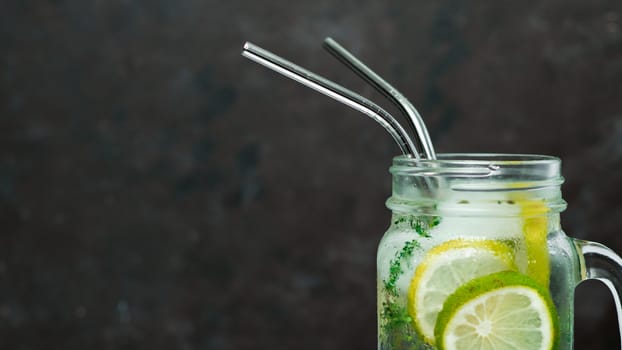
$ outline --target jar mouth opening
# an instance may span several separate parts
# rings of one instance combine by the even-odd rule
[[[394,158],[390,171],[395,176],[429,177],[477,180],[500,180],[504,182],[513,181],[544,181],[563,182],[561,175],[561,160],[553,156],[526,154],[478,153],[448,153],[446,154],[438,154],[436,160],[418,159],[406,156],[399,156]]]
[[[545,202],[547,206],[557,211],[562,211],[566,204],[561,197],[560,185],[565,181],[561,175],[561,160],[553,156],[526,154],[474,153],[449,153],[447,154],[438,154],[436,160],[419,160],[405,156],[395,157],[390,171],[393,175],[393,194],[388,204],[394,207],[425,207],[431,204],[467,201],[472,209],[487,208],[486,203],[526,198]],[[457,206],[462,209],[467,206]]]
[[[543,165],[553,165],[561,163],[560,158],[554,156],[533,154],[519,154],[497,153],[442,153],[437,155],[437,159],[433,160],[423,159],[418,160],[410,156],[402,155],[394,157],[393,166],[419,167],[434,166],[438,167],[455,165],[468,166],[486,165],[493,164],[501,166],[516,166],[521,165],[526,166]]]

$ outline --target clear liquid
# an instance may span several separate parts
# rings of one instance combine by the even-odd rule
[[[407,306],[408,290],[417,267],[426,257],[426,253],[432,248],[447,241],[456,239],[477,240],[492,240],[501,242],[514,250],[515,262],[519,272],[528,274],[527,260],[532,259],[526,251],[524,228],[525,220],[520,215],[501,217],[443,217],[441,212],[439,217],[417,217],[410,215],[393,215],[392,224],[379,245],[377,262],[378,274],[378,349],[386,350],[417,349],[437,349],[434,345],[423,340],[415,329]],[[549,290],[556,308],[559,327],[557,349],[572,349],[573,313],[573,304],[574,288],[578,280],[576,254],[572,245],[559,227],[559,215],[546,216],[547,235],[545,248],[548,252],[548,260],[534,264],[546,264],[550,270]]]

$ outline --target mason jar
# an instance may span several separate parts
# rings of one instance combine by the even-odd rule
[[[560,160],[552,156],[500,154],[439,154],[437,160],[418,160],[405,156],[396,157],[390,170],[392,177],[392,194],[386,205],[392,211],[391,222],[378,247],[377,261],[378,349],[387,350],[410,349],[572,349],[574,289],[580,281],[590,278],[604,279],[614,294],[619,315],[619,295],[622,272],[622,260],[609,249],[599,244],[566,237],[560,225],[560,214],[566,207],[561,192]]]

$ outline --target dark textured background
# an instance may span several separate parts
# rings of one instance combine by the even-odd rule
[[[438,152],[525,152],[562,156],[566,180],[564,195],[570,205],[562,220],[569,235],[600,241],[622,253],[622,2],[618,0],[484,1],[375,1],[109,0],[1,0],[0,5],[0,349],[373,349],[375,345],[375,248],[390,218],[383,202],[390,193],[388,166],[397,149],[384,130],[366,117],[240,57],[242,43],[247,39],[382,102],[380,97],[321,48],[323,37],[332,35],[410,97],[424,115]],[[620,349],[613,303],[605,287],[593,282],[578,289],[577,349]]]

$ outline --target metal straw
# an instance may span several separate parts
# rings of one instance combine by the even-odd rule
[[[242,55],[279,73],[338,101],[367,115],[379,123],[389,132],[405,155],[413,155],[419,160],[419,152],[405,130],[388,112],[369,100],[329,80],[303,68],[251,43],[246,42],[243,48]]]
[[[339,44],[329,37],[324,40],[324,45],[327,50],[352,70],[368,82],[377,90],[384,95],[393,103],[394,103],[407,118],[410,125],[418,137],[416,139],[418,145],[417,149],[422,149],[426,159],[436,159],[436,155],[427,129],[420,115],[413,105],[396,89]]]

